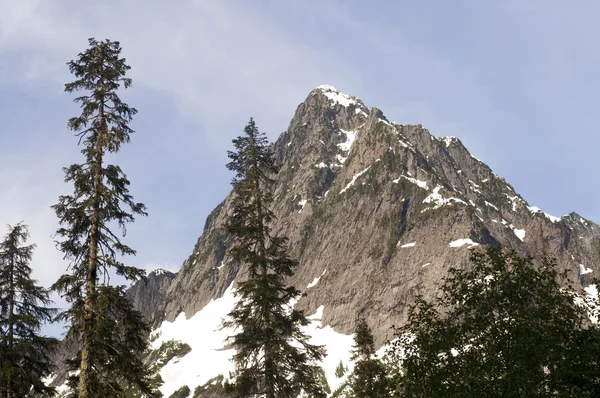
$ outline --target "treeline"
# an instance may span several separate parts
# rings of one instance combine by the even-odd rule
[[[355,367],[347,382],[334,396],[347,398],[420,397],[600,397],[600,328],[589,320],[598,317],[598,297],[581,296],[567,274],[558,272],[555,260],[543,256],[537,261],[500,248],[490,248],[471,252],[471,266],[470,270],[452,269],[443,282],[438,296],[430,302],[420,297],[410,306],[406,325],[395,329],[395,339],[390,342],[382,355],[375,355],[372,333],[364,321],[358,321],[355,337]]]
[[[299,264],[289,253],[287,239],[270,229],[274,220],[272,192],[278,172],[269,141],[251,118],[242,135],[233,140],[233,150],[228,152],[228,169],[234,172],[232,206],[225,226],[232,237],[231,259],[247,267],[247,277],[236,285],[237,302],[223,325],[235,331],[227,341],[235,349],[233,373],[220,387],[226,396],[245,398],[348,397],[600,397],[600,334],[597,326],[587,320],[595,305],[579,295],[565,275],[558,273],[553,259],[541,258],[539,264],[500,248],[472,252],[470,270],[453,269],[443,283],[438,298],[430,302],[419,297],[409,309],[407,324],[398,328],[384,355],[376,355],[374,337],[365,319],[357,318],[352,371],[338,391],[330,392],[319,363],[326,353],[323,347],[311,344],[303,329],[310,321],[293,305],[303,292],[285,283]],[[0,393],[9,398],[55,395],[56,391],[43,381],[55,371],[51,359],[59,341],[40,334],[42,324],[60,319],[70,324],[69,336],[77,345],[77,356],[68,360],[67,396],[83,398],[159,397],[160,379],[156,379],[143,360],[149,347],[149,326],[125,295],[125,286],[110,284],[111,275],[118,275],[129,281],[144,279],[144,270],[124,264],[123,257],[137,253],[123,242],[126,225],[147,214],[144,204],[136,202],[129,191],[130,182],[119,166],[106,163],[107,155],[117,153],[135,132],[128,125],[137,111],[122,101],[117,93],[132,84],[119,42],[89,40],[89,47],[67,66],[76,79],[64,87],[68,93],[81,93],[75,98],[82,112],[68,121],[83,155],[80,163],[64,168],[66,182],[72,185],[72,193],[61,196],[53,207],[60,224],[55,236],[57,245],[69,262],[68,270],[48,289],[41,288],[31,277],[30,263],[35,246],[27,245],[28,231],[23,223],[11,227],[0,245]],[[48,298],[53,289],[69,303],[69,308],[59,312]],[[341,363],[336,373],[342,378],[347,371]],[[190,388],[177,394],[190,395]]]

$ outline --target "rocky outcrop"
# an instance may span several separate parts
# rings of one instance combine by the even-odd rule
[[[163,269],[158,269],[149,273],[145,279],[134,284],[127,290],[127,294],[130,298],[135,306],[150,323],[157,319],[161,319],[164,315],[164,308],[167,292],[173,280],[177,274]]]
[[[468,267],[469,248],[478,245],[502,245],[526,254],[547,253],[557,258],[560,268],[571,270],[572,276],[583,284],[588,283],[591,272],[597,272],[600,249],[599,226],[573,213],[557,219],[528,204],[505,180],[469,153],[458,138],[434,136],[420,125],[404,125],[389,121],[379,109],[366,107],[360,99],[348,96],[329,86],[321,86],[312,91],[298,108],[288,128],[273,145],[274,154],[281,168],[274,193],[276,221],[273,230],[290,238],[290,250],[300,262],[297,274],[288,281],[308,293],[297,304],[309,313],[324,305],[323,322],[344,333],[352,333],[356,313],[361,312],[373,328],[379,345],[390,336],[390,326],[400,324],[405,320],[407,306],[419,294],[430,297],[436,294],[442,278],[450,267]],[[163,301],[159,294],[146,300],[144,292],[135,286],[138,306],[157,326],[164,320],[173,321],[182,311],[189,317],[203,308],[210,300],[220,296],[233,281],[244,276],[244,267],[230,261],[227,250],[231,240],[223,226],[231,205],[230,195],[207,218],[204,229],[192,252],[166,290]],[[317,285],[308,286],[319,277]]]

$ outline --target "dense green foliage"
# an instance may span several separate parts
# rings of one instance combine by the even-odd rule
[[[335,375],[338,378],[340,378],[344,376],[347,370],[344,366],[342,361],[340,360],[339,364],[336,366]]]
[[[175,340],[170,340],[162,343],[158,349],[154,350],[148,355],[147,362],[151,364],[153,372],[158,371],[174,358],[181,358],[191,352],[191,348],[188,344]]]
[[[287,238],[273,235],[269,226],[275,217],[270,208],[273,201],[271,190],[277,170],[265,134],[260,133],[252,118],[244,130],[244,135],[233,140],[235,151],[227,152],[231,161],[227,167],[235,172],[232,211],[227,223],[228,232],[234,237],[231,253],[233,260],[248,267],[248,279],[239,282],[236,293],[240,300],[231,312],[225,326],[237,327],[236,333],[228,339],[236,350],[234,361],[236,366],[235,381],[228,387],[237,397],[296,398],[301,391],[311,397],[325,397],[316,361],[323,357],[323,348],[308,344],[308,338],[302,331],[300,327],[309,323],[304,313],[290,306],[290,302],[299,298],[302,293],[294,287],[285,285],[284,279],[293,275],[298,262],[288,256],[286,244]]]
[[[30,396],[30,394],[40,395],[51,395],[55,389],[46,386],[42,379],[52,372],[53,366],[50,356],[58,343],[56,339],[40,335],[40,327],[45,323],[50,322],[57,311],[50,307],[49,291],[37,285],[30,275],[32,271],[30,264],[35,245],[25,245],[29,235],[27,226],[19,224],[8,228],[8,232],[0,244],[0,396],[5,394],[10,398]]]
[[[530,258],[522,258],[514,252],[490,248],[485,251],[474,251],[471,256],[472,270],[452,269],[441,287],[441,295],[432,303],[419,298],[411,308],[408,323],[396,331],[399,338],[390,351],[388,359],[394,371],[396,396],[413,397],[600,397],[600,330],[587,324],[585,308],[578,304],[577,296],[565,275],[559,275],[554,260],[543,258],[540,266],[535,266]]]
[[[183,386],[170,395],[169,398],[187,398],[190,396],[191,392],[190,388],[186,385]]]
[[[376,357],[374,338],[371,330],[365,320],[361,318],[356,323],[352,360],[356,362],[349,383],[352,398],[380,398],[389,397],[389,383],[385,366],[380,359]]]
[[[71,322],[71,327],[81,345],[81,349],[75,361],[71,361],[72,370],[80,370],[70,378],[70,385],[81,398],[116,397],[134,386],[150,396],[155,394],[149,386],[149,373],[140,359],[147,346],[148,326],[126,297],[123,287],[110,285],[111,271],[131,281],[144,276],[144,270],[125,265],[120,258],[127,255],[134,255],[135,251],[123,243],[113,228],[117,225],[125,236],[125,224],[133,222],[135,215],[146,215],[145,205],[135,202],[128,189],[130,182],[119,166],[104,164],[107,154],[118,152],[122,145],[129,142],[133,131],[128,125],[137,111],[120,100],[117,91],[121,86],[128,88],[132,81],[124,76],[130,68],[120,56],[121,48],[119,42],[90,40],[88,49],[80,54],[77,59],[68,63],[69,69],[77,79],[64,87],[67,92],[85,91],[74,100],[81,105],[81,115],[69,119],[68,127],[75,132],[83,148],[84,162],[65,167],[65,181],[73,185],[73,194],[60,196],[57,204],[53,206],[62,226],[57,230],[58,246],[70,262],[69,273],[60,277],[53,287],[71,304],[71,308],[61,314],[61,319]]]

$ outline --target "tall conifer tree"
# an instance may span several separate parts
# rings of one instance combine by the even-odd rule
[[[8,233],[0,244],[0,393],[10,398],[25,397],[29,394],[44,395],[53,393],[54,389],[46,386],[42,379],[50,374],[54,367],[49,356],[58,343],[56,339],[40,335],[40,327],[46,322],[50,322],[57,311],[50,307],[49,291],[38,285],[32,278],[30,264],[35,245],[25,245],[30,233],[24,224],[18,224],[13,227],[9,226]]]
[[[53,206],[61,225],[57,232],[59,248],[71,262],[68,274],[61,276],[54,286],[71,304],[71,308],[62,314],[62,318],[71,321],[73,330],[81,342],[81,350],[73,366],[80,372],[69,381],[80,398],[120,397],[124,390],[134,387],[149,395],[155,394],[149,387],[149,375],[141,360],[141,356],[148,343],[147,336],[149,328],[141,316],[127,301],[123,287],[110,285],[110,273],[115,273],[129,280],[136,280],[145,275],[142,269],[125,265],[119,258],[128,255],[135,255],[135,251],[123,243],[119,235],[111,228],[119,226],[124,237],[126,224],[134,221],[136,215],[147,216],[144,204],[134,202],[129,190],[130,182],[119,166],[105,164],[106,154],[118,152],[122,145],[129,142],[133,131],[128,125],[137,111],[121,101],[117,93],[119,87],[129,88],[132,80],[124,76],[130,68],[124,58],[120,58],[121,48],[120,43],[108,40],[98,41],[92,38],[89,42],[89,48],[68,64],[69,70],[77,79],[65,85],[65,91],[70,93],[81,91],[85,93],[74,100],[81,105],[82,114],[69,120],[68,127],[75,132],[83,148],[84,162],[65,167],[65,181],[74,185],[74,194],[61,196],[57,204]]]
[[[239,302],[230,314],[225,326],[235,326],[238,332],[229,338],[237,352],[234,356],[236,367],[235,380],[231,388],[237,397],[296,398],[302,392],[311,397],[325,397],[319,378],[318,368],[314,363],[323,357],[323,348],[308,343],[308,338],[300,329],[309,322],[302,311],[288,307],[291,301],[298,298],[301,294],[296,288],[285,285],[285,278],[293,275],[297,262],[288,255],[287,238],[273,235],[270,226],[275,217],[270,208],[273,201],[271,190],[277,170],[266,136],[258,130],[251,118],[244,130],[244,135],[233,140],[235,151],[228,151],[231,162],[226,166],[236,174],[232,183],[234,187],[233,211],[226,226],[235,239],[231,253],[234,260],[248,266],[248,279],[239,283],[236,293],[239,297]]]

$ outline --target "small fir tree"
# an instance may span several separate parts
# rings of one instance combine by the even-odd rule
[[[82,106],[81,115],[69,119],[68,127],[77,133],[85,162],[65,168],[65,181],[73,184],[74,194],[61,196],[57,204],[53,206],[61,225],[57,232],[59,248],[70,261],[69,273],[60,277],[53,287],[64,295],[72,307],[61,314],[61,319],[70,321],[74,332],[81,344],[81,349],[75,363],[70,362],[79,373],[71,378],[70,385],[81,398],[117,397],[133,386],[149,396],[156,394],[149,385],[150,374],[142,364],[141,357],[147,345],[148,327],[140,315],[129,303],[122,287],[110,285],[110,273],[115,273],[130,281],[145,277],[142,269],[126,265],[120,260],[120,256],[135,255],[135,251],[123,243],[112,226],[119,226],[124,237],[126,224],[134,221],[134,217],[147,215],[144,204],[135,202],[129,191],[130,182],[119,166],[105,164],[106,154],[118,152],[123,144],[128,143],[133,130],[128,125],[137,111],[121,101],[117,93],[119,87],[129,88],[132,80],[124,76],[130,68],[124,58],[120,58],[121,48],[119,43],[108,40],[98,41],[92,38],[88,48],[67,65],[77,79],[64,87],[67,92],[85,91],[74,100]]]
[[[335,375],[337,378],[341,378],[345,375],[346,371],[346,369],[343,364],[342,360],[341,359],[339,363],[337,366],[335,371]]]
[[[57,345],[58,340],[40,335],[40,329],[43,324],[51,321],[57,310],[50,307],[49,291],[38,285],[32,278],[30,265],[35,245],[26,245],[29,233],[26,225],[18,224],[8,227],[8,233],[0,244],[0,393],[9,398],[23,397],[32,394],[43,396],[54,394],[54,389],[45,385],[42,379],[52,372],[53,366],[50,356]]]
[[[309,323],[303,312],[290,307],[290,302],[300,297],[300,291],[293,287],[285,285],[285,278],[292,276],[298,263],[288,255],[287,238],[272,234],[270,226],[275,217],[270,208],[273,201],[271,190],[277,170],[266,136],[258,130],[251,118],[244,131],[244,135],[233,140],[235,151],[227,152],[231,162],[226,166],[236,174],[233,180],[234,196],[231,214],[226,225],[234,240],[231,255],[235,261],[248,266],[248,279],[238,283],[236,294],[239,298],[238,303],[229,315],[229,320],[223,324],[227,327],[235,327],[237,332],[228,339],[237,351],[233,359],[236,365],[235,382],[227,388],[239,397],[296,398],[301,392],[311,397],[325,397],[319,378],[319,368],[315,363],[323,357],[323,347],[311,345],[301,328]]]
[[[385,367],[381,360],[376,357],[374,338],[371,330],[364,319],[359,318],[356,323],[352,360],[356,361],[351,377],[350,384],[353,398],[378,398],[389,397],[388,384],[387,376]]]

